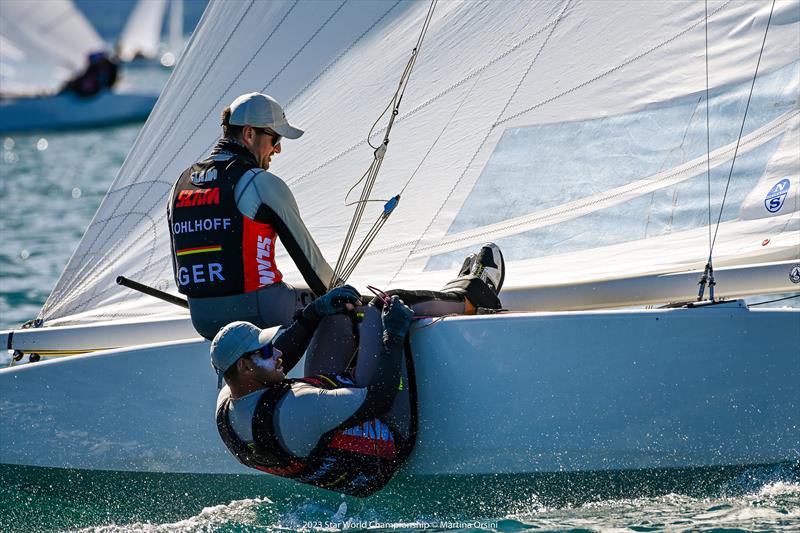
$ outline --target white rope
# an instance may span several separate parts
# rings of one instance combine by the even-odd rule
[[[384,209],[350,259],[347,258],[368,202],[376,201],[370,197],[376,179],[379,172],[388,147],[390,134],[395,120],[399,113],[399,107],[421,48],[425,36],[430,25],[437,0],[432,0],[430,5],[419,36],[410,58],[400,78],[397,89],[386,107],[373,124],[367,136],[367,142],[373,149],[373,159],[367,170],[348,192],[345,198],[345,203],[350,194],[363,180],[364,184],[359,200],[354,202],[355,210],[336,264],[329,288],[333,287],[346,281],[399,202],[400,195],[395,196],[386,203]],[[377,125],[390,109],[392,110],[382,143],[377,146],[372,145],[370,139]]]

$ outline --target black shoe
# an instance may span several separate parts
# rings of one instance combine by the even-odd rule
[[[470,275],[472,270],[473,265],[475,261],[476,254],[474,252],[465,258],[461,268],[458,273],[457,277],[462,277]]]
[[[482,280],[493,289],[496,294],[500,293],[504,280],[504,261],[502,253],[496,244],[490,242],[484,244],[481,249],[474,257],[470,266],[469,274],[476,276]],[[466,259],[462,269],[467,265]],[[472,256],[467,258],[468,261]]]

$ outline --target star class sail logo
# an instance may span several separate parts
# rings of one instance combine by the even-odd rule
[[[800,264],[795,264],[797,265],[794,265],[790,272],[789,277],[789,278],[791,282],[796,284],[800,283]]]
[[[766,209],[771,213],[776,213],[781,209],[787,196],[790,185],[790,180],[785,178],[780,181],[773,186],[768,193],[764,201]]]

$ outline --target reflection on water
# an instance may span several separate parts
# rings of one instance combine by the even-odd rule
[[[0,330],[15,327],[36,317],[134,142],[142,124],[131,124],[104,129],[63,132],[42,132],[1,136],[2,150],[0,157],[0,239],[3,245],[0,249]],[[135,89],[159,92],[170,73],[167,69],[154,68],[129,71],[123,84]]]

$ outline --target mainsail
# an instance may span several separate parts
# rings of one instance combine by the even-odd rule
[[[767,23],[771,20],[714,247],[715,268],[800,259],[800,1],[782,0],[773,3],[730,0],[708,2],[708,20],[703,2],[525,2],[439,2],[400,111],[372,198],[385,200],[403,191],[400,205],[350,279],[356,285],[436,289],[451,276],[465,254],[487,239],[501,244],[507,259],[506,289],[535,296],[538,287],[699,270],[707,260],[711,233],[720,209]],[[154,110],[39,316],[47,326],[178,313],[168,304],[114,285],[119,274],[175,294],[165,211],[169,191],[180,171],[206,154],[220,133],[219,114],[238,94],[265,91],[284,103],[288,116],[307,131],[299,141],[288,141],[270,168],[290,185],[310,230],[330,262],[335,261],[352,213],[344,198],[373,157],[365,136],[393,93],[428,10],[428,2],[358,0],[251,2],[212,1]],[[278,254],[279,265],[289,282],[302,282],[287,255]],[[378,201],[367,209],[362,235],[383,206]],[[384,135],[379,123],[371,140],[376,145]]]
[[[161,39],[161,33],[166,6],[166,0],[138,0],[126,23],[118,42],[118,54],[121,60],[130,61],[139,56],[150,59],[156,56]]]
[[[88,54],[103,49],[105,45],[95,30],[71,0],[4,0],[0,5],[0,95],[17,95],[53,91],[72,74],[84,65]]]

